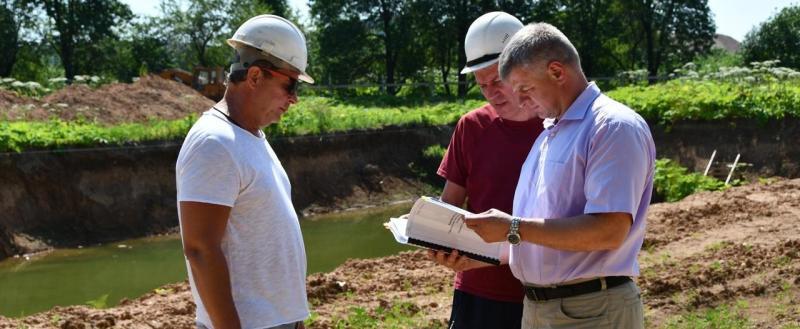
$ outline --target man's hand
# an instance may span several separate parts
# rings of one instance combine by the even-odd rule
[[[507,235],[509,231],[512,217],[508,214],[496,209],[491,209],[483,213],[465,216],[465,222],[468,228],[474,230],[486,243],[507,241]]]
[[[493,265],[486,263],[472,259],[466,256],[459,255],[458,251],[456,250],[449,254],[443,251],[428,250],[428,257],[432,260],[439,264],[449,268],[455,272],[459,272]]]

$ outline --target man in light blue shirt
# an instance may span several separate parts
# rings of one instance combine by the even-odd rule
[[[494,209],[467,218],[467,225],[488,242],[510,241],[509,261],[513,274],[527,286],[522,328],[643,328],[643,313],[639,290],[630,277],[639,275],[637,256],[643,242],[646,213],[651,197],[655,158],[655,147],[647,124],[636,112],[602,94],[597,85],[588,82],[580,67],[580,59],[574,47],[562,32],[545,22],[525,26],[514,36],[501,54],[499,70],[502,80],[511,84],[523,107],[537,100],[546,129],[537,139],[523,166],[515,193],[512,216]]]

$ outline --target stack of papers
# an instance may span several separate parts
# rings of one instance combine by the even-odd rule
[[[473,231],[465,226],[464,216],[472,213],[430,197],[422,197],[416,201],[409,214],[396,218],[391,218],[386,225],[399,243],[414,245],[431,249],[444,251],[448,253],[455,249],[461,254],[473,259],[496,265],[500,263],[501,250],[507,246],[503,243],[486,243]]]

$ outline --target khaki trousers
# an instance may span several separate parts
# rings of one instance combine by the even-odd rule
[[[634,282],[629,282],[607,290],[567,298],[544,301],[532,301],[526,297],[524,301],[522,325],[521,329],[601,328],[640,329],[644,327],[643,308],[639,289]]]

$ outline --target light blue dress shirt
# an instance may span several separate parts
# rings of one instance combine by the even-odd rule
[[[513,215],[525,218],[541,218],[556,219],[594,213],[624,212],[632,215],[632,226],[622,245],[617,249],[608,251],[576,252],[558,250],[526,242],[510,247],[509,261],[513,274],[524,283],[542,285],[556,284],[577,279],[604,276],[636,276],[640,273],[637,257],[644,238],[646,213],[651,198],[655,159],[655,146],[648,126],[642,117],[628,107],[605,96],[594,83],[590,83],[557,122],[553,119],[545,120],[545,130],[537,139],[522,168],[513,203]]]

